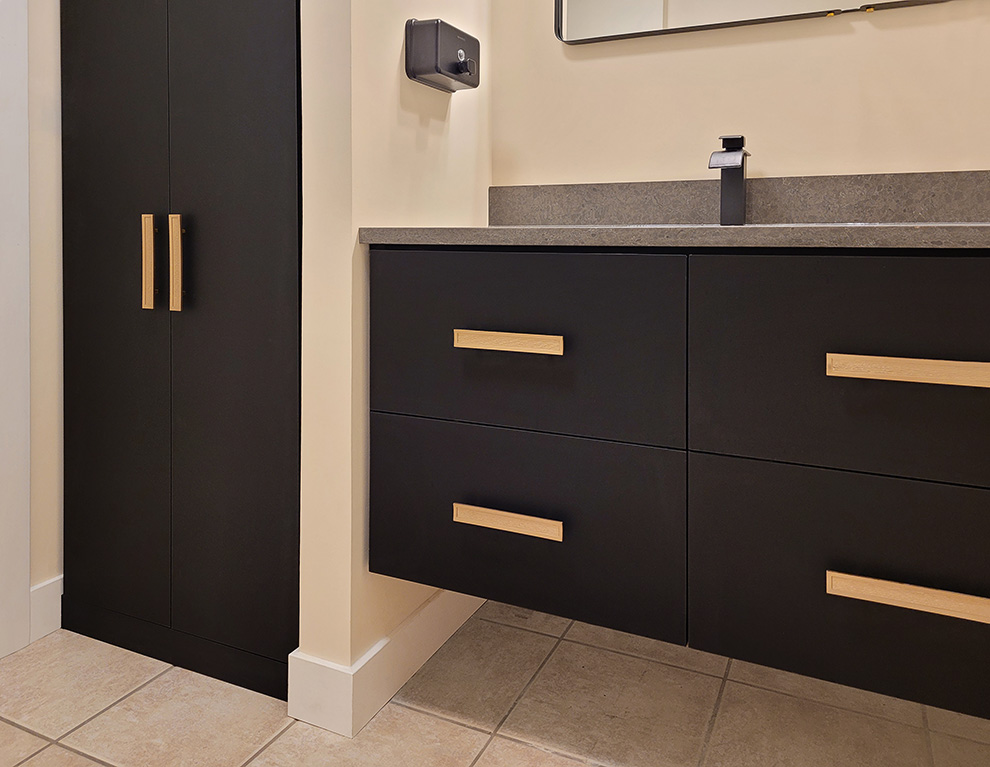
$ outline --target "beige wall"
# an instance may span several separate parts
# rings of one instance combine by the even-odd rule
[[[367,249],[357,245],[357,227],[375,225],[484,225],[487,220],[487,190],[491,177],[489,121],[488,2],[463,3],[452,0],[422,0],[414,9],[400,0],[337,2],[302,0],[303,42],[303,389],[301,649],[306,653],[348,666],[401,623],[434,593],[433,589],[369,574],[367,570]],[[442,18],[482,40],[482,88],[449,95],[409,81],[403,73],[404,23],[414,10],[417,18]]]
[[[61,168],[59,42],[59,0],[31,0],[29,4],[30,144],[31,314],[31,583],[39,584],[61,574],[62,465],[61,270]]]
[[[6,0],[0,4],[0,233],[0,415],[0,657],[24,647],[30,636],[29,576],[30,522],[30,322],[29,291],[30,253],[29,234],[28,12],[26,0]]]
[[[958,0],[940,5],[578,46],[565,46],[553,36],[553,3],[528,0],[497,0],[493,5],[493,181],[499,185],[715,178],[706,163],[721,133],[744,133],[752,153],[750,174],[767,176],[990,169],[990,143],[983,140],[990,113],[986,90],[990,77],[990,4],[983,0]]]

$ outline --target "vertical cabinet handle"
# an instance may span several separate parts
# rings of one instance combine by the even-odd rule
[[[141,218],[142,236],[142,286],[141,290],[142,300],[141,305],[143,309],[154,310],[154,214],[142,214]]]
[[[171,311],[182,311],[182,227],[180,214],[170,214],[168,218],[169,234],[169,261],[170,283],[170,294],[169,307]]]

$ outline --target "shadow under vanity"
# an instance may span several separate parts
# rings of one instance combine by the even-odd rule
[[[492,189],[491,227],[455,229],[363,229],[360,239],[371,246],[371,570],[380,573],[489,598],[984,717],[990,716],[990,460],[990,337],[987,333],[990,224],[972,223],[988,210],[990,173],[955,174],[752,180],[748,227],[718,228],[718,186],[711,182]]]

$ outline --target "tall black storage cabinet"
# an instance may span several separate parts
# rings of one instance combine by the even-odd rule
[[[290,0],[62,0],[65,493],[64,627],[260,691],[285,697],[287,656],[298,644],[300,286],[298,2]],[[154,294],[151,298],[146,255],[153,243]],[[154,234],[141,219],[153,214]],[[170,231],[169,214],[182,216]]]

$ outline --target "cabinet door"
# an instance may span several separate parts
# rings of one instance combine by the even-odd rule
[[[165,301],[166,231],[164,215],[168,208],[168,152],[167,21],[165,0],[75,0],[61,4],[63,192],[65,548],[65,598],[169,626],[169,517],[170,386],[169,319]],[[156,310],[142,310],[142,213],[156,215]]]
[[[298,602],[299,419],[299,318],[297,2],[290,0],[245,3],[240,0],[169,0],[169,81],[171,168],[170,212],[183,215],[183,309],[172,313],[173,469],[173,628],[281,661],[297,646]]]

